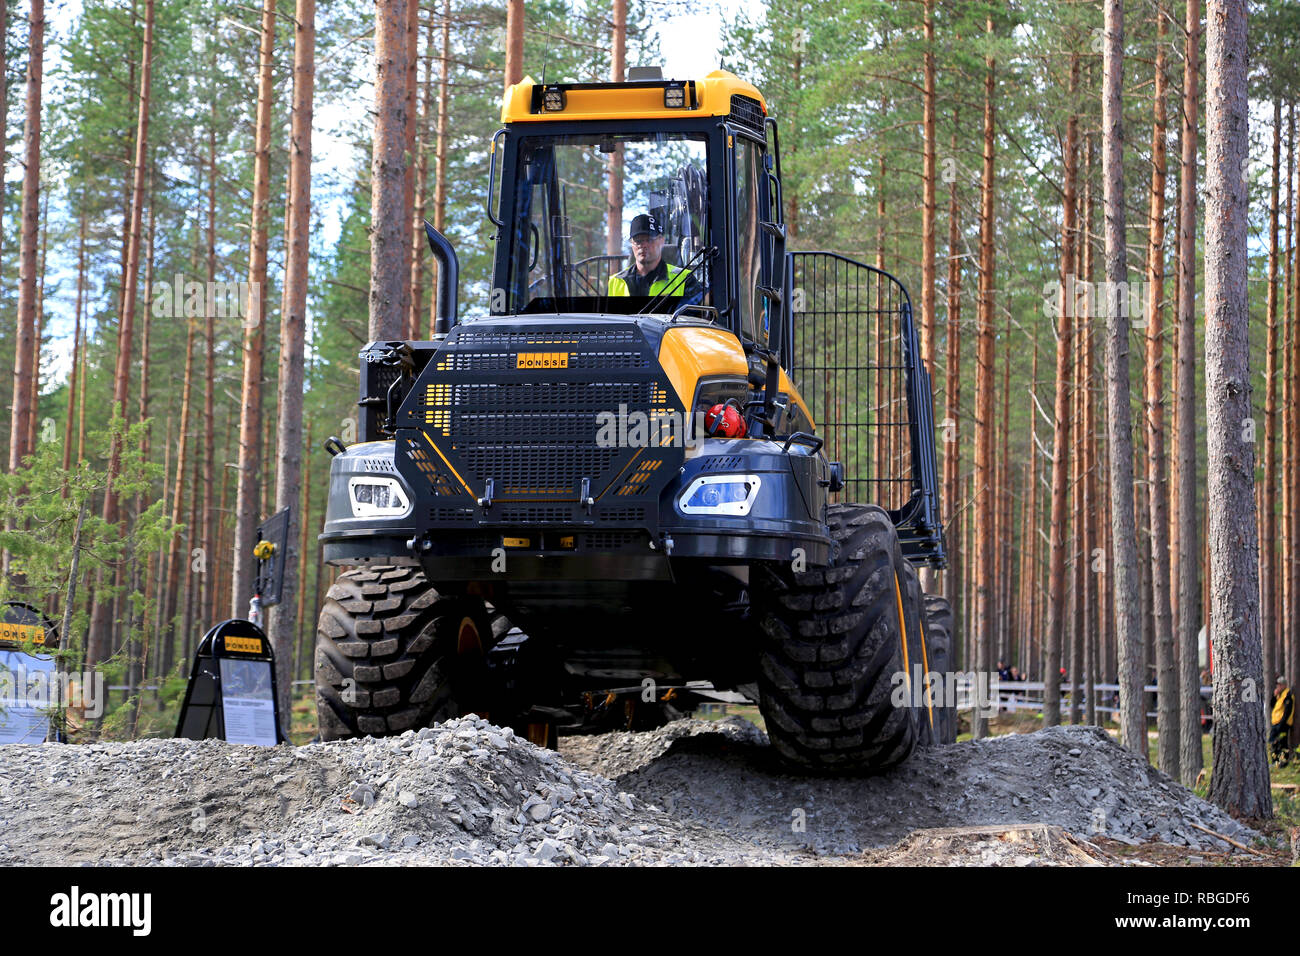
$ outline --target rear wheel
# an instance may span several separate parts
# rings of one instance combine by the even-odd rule
[[[315,664],[318,723],[322,740],[389,735],[468,713],[486,711],[487,677],[485,655],[495,641],[489,609],[481,600],[441,596],[426,580],[422,571],[412,567],[371,567],[344,572],[330,589],[319,618]]]
[[[947,690],[949,686],[948,675],[952,667],[953,615],[949,600],[937,595],[924,595],[926,629],[930,670],[936,677],[936,691],[938,698],[933,704],[936,731],[935,744],[950,744],[956,742],[957,728],[957,717],[955,701],[949,699]]]
[[[914,707],[918,731],[918,747],[930,747],[936,743],[938,736],[937,714],[930,696],[928,679],[932,669],[929,652],[929,644],[925,622],[925,598],[915,568],[905,558],[902,562],[901,575],[907,654],[904,664],[908,697]]]
[[[916,710],[894,692],[903,679],[905,605],[900,567],[904,564],[892,522],[882,508],[841,503],[829,507],[828,525],[838,548],[829,568],[778,574],[771,587],[758,589],[754,596],[761,635],[759,691],[761,710],[774,748],[784,760],[801,768],[825,772],[875,771],[897,764],[909,756],[917,741]]]

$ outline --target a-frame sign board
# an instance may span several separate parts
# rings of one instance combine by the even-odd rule
[[[241,619],[230,619],[212,628],[202,640],[197,650],[175,736],[193,739],[217,738],[232,743],[272,746],[286,740],[281,729],[273,654],[269,640],[257,624]]]
[[[17,743],[38,744],[48,740],[66,742],[61,729],[64,685],[56,658],[50,652],[58,646],[58,630],[36,607],[11,600],[0,605],[0,744]]]

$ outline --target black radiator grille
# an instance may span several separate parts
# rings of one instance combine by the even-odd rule
[[[602,422],[601,413],[618,416],[622,405],[629,411],[650,410],[653,386],[651,382],[605,383],[539,382],[500,384],[459,384],[454,386],[450,436],[458,448],[482,442],[508,445],[518,441],[533,447],[560,444],[565,452],[575,444],[595,444]]]
[[[483,479],[494,478],[496,495],[511,496],[577,497],[583,477],[592,479],[592,493],[599,492],[598,479],[606,474],[621,449],[609,448],[517,444],[506,446],[479,446],[460,449],[460,454],[471,472]]]
[[[443,472],[458,486],[449,492],[463,499],[442,515],[451,502],[433,502],[432,522],[454,526],[465,520],[461,510],[470,504],[475,523],[524,527],[567,526],[603,521],[654,526],[654,499],[680,462],[680,423],[683,415],[675,392],[639,325],[618,322],[584,327],[557,323],[525,329],[467,325],[455,328],[415,384],[399,416],[413,449],[424,457],[400,463],[420,472],[420,486],[440,498],[448,493],[432,483]],[[616,503],[616,516],[605,511]]]

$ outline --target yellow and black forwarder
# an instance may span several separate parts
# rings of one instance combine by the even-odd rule
[[[507,90],[493,147],[487,214],[497,231],[489,314],[457,316],[458,261],[448,240],[426,226],[440,276],[438,328],[431,341],[370,343],[361,354],[360,442],[347,448],[333,438],[330,503],[322,540],[327,561],[346,566],[320,614],[316,666],[319,724],[324,738],[395,733],[472,711],[552,745],[556,733],[651,723],[688,708],[708,688],[757,700],[776,752],[795,766],[822,771],[861,771],[897,764],[918,745],[955,739],[953,702],[928,695],[926,675],[950,670],[951,613],[942,599],[922,596],[914,565],[943,565],[929,376],[920,364],[908,293],[894,277],[834,253],[786,251],[777,129],[758,90],[723,70],[691,81],[667,81],[650,69],[621,84],[518,83]]]

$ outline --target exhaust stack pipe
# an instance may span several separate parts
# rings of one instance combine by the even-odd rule
[[[435,325],[435,334],[445,334],[456,324],[458,307],[458,279],[459,267],[458,258],[452,243],[426,219],[424,226],[432,254],[439,263],[438,300],[438,310]]]

